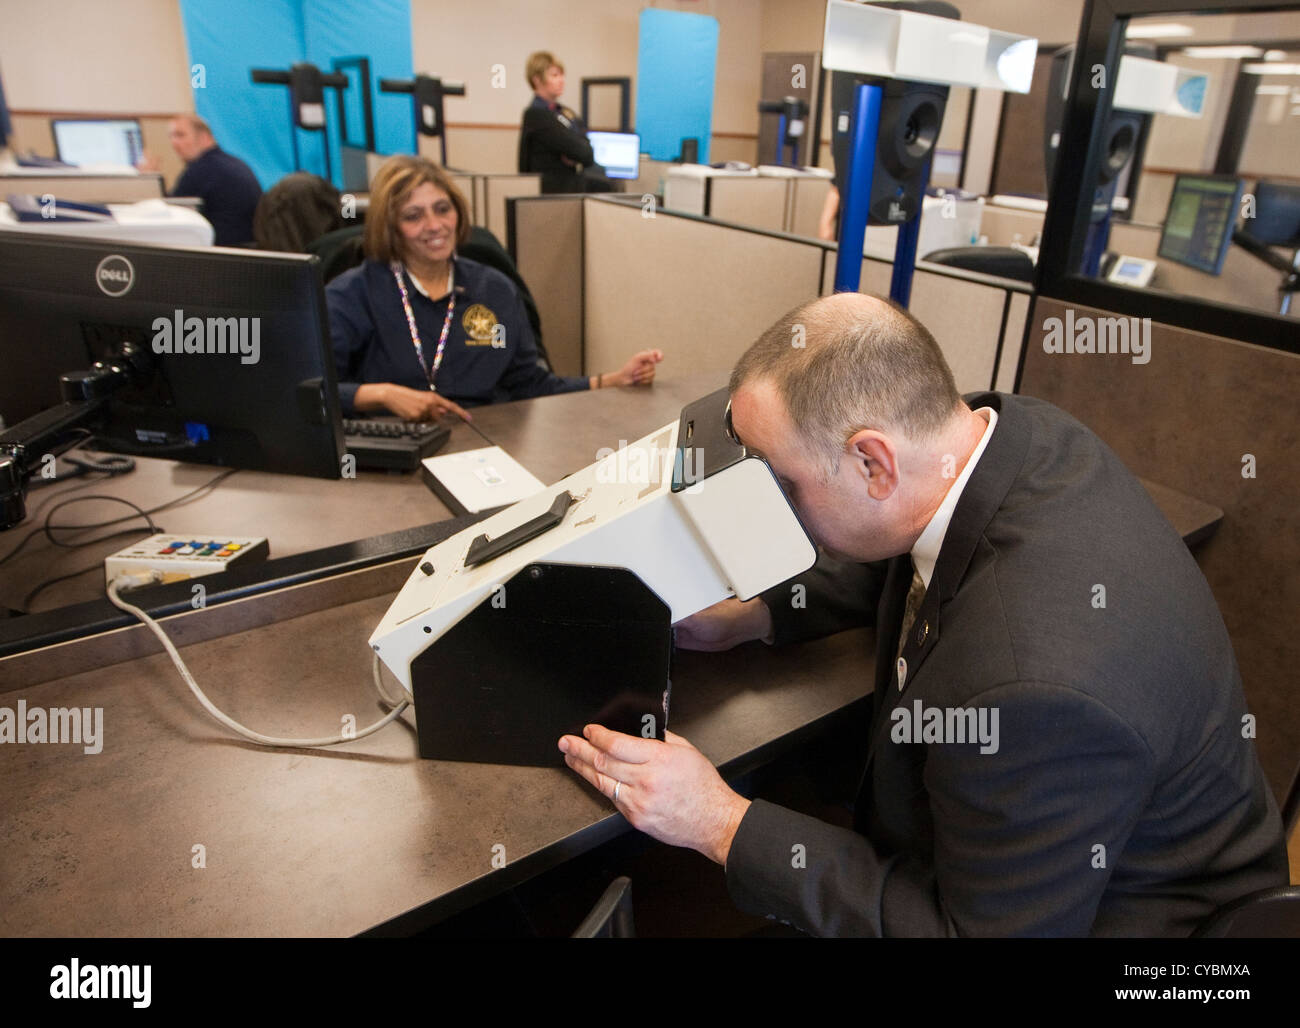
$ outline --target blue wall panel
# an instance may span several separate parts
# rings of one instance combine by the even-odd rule
[[[719,28],[717,20],[710,16],[648,8],[640,13],[637,81],[636,128],[641,137],[641,149],[655,159],[670,160],[680,155],[682,139],[695,137],[699,140],[699,161],[708,163],[711,132],[711,118]]]
[[[181,10],[191,63],[204,65],[205,86],[193,89],[196,112],[210,124],[219,146],[248,163],[265,189],[294,168],[288,129],[290,108],[287,87],[252,84],[249,70],[254,67],[283,68],[303,59],[304,39],[300,0],[181,0]]]
[[[207,84],[193,89],[197,113],[208,121],[220,146],[249,163],[265,189],[294,169],[288,86],[254,85],[249,74],[252,68],[288,69],[294,62],[309,61],[330,73],[334,57],[369,57],[377,150],[386,153],[414,153],[415,141],[410,96],[378,93],[379,78],[412,78],[410,0],[371,0],[363,5],[352,0],[180,0],[191,65],[202,63]],[[296,130],[302,169],[325,175],[325,156],[321,133]],[[325,90],[331,165],[336,185],[341,183],[335,90]],[[361,108],[355,95],[348,100],[349,115]],[[360,135],[360,125],[349,122],[349,135]]]
[[[412,79],[413,75],[410,0],[371,0],[361,5],[354,0],[304,0],[305,59],[326,71],[333,71],[332,60],[341,57],[368,57],[370,61],[371,89],[377,153],[415,153],[415,137],[411,98],[406,94],[381,94],[377,88],[380,78]],[[334,92],[327,99],[330,115],[332,158],[336,184],[341,184]],[[349,137],[360,138],[362,131],[359,125],[354,128],[351,116],[362,108],[358,97],[348,96]]]

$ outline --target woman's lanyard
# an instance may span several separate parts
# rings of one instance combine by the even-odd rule
[[[428,367],[403,276],[403,266],[399,261],[393,261],[390,266],[396,280],[415,351],[431,391],[436,391],[434,382],[443,359],[445,346],[448,338],[455,305],[454,280],[454,262],[449,262],[449,293],[447,309],[434,358],[432,369]]]

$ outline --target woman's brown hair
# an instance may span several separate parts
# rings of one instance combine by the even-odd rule
[[[424,183],[430,183],[447,195],[457,212],[456,247],[462,246],[469,237],[471,227],[468,208],[465,198],[444,169],[423,157],[399,154],[387,160],[376,173],[370,188],[370,205],[364,230],[364,250],[368,258],[385,263],[401,259],[402,237],[398,225],[400,211],[414,190]]]

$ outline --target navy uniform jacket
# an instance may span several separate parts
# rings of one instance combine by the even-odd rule
[[[985,393],[968,402],[998,410],[997,425],[956,506],[931,581],[900,656],[907,666],[901,691],[895,657],[912,567],[908,554],[882,565],[820,564],[804,578],[806,607],[793,608],[789,583],[766,593],[778,642],[814,637],[857,623],[876,625],[875,716],[855,808],[855,831],[840,829],[759,799],[750,806],[735,837],[725,868],[729,891],[742,909],[782,919],[812,934],[882,936],[1006,935],[1186,936],[1219,906],[1259,889],[1287,884],[1288,868],[1280,817],[1242,720],[1247,710],[1231,643],[1209,587],[1183,542],[1113,452],[1085,427],[1045,401]],[[997,749],[916,736],[917,703],[922,711],[972,708],[998,712]]]
[[[236,246],[250,244],[254,237],[252,225],[255,210],[262,195],[260,184],[246,163],[215,145],[189,163],[179,178],[172,192],[172,196],[197,196],[203,200],[202,214],[214,227],[214,246]]]
[[[434,381],[438,393],[465,407],[588,389],[588,378],[556,376],[538,362],[537,347],[518,292],[503,273],[463,257],[455,257],[455,308],[441,367]],[[413,345],[396,281],[388,265],[369,260],[330,281],[326,293],[341,405],[346,416],[355,415],[354,398],[359,384],[389,382],[424,391],[429,387]],[[447,309],[447,297],[430,300],[407,277],[407,292],[422,342],[426,362],[431,370]]]
[[[546,194],[555,193],[582,192],[587,188],[581,168],[565,162],[566,157],[579,166],[594,165],[593,151],[580,118],[571,110],[561,107],[554,109],[538,96],[523,113],[517,168],[522,173],[541,172],[541,191]]]

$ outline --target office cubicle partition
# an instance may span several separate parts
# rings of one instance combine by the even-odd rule
[[[507,232],[503,240],[528,286],[538,310],[543,339],[553,369],[557,374],[569,376],[587,373],[583,352],[583,220],[584,198],[580,193],[507,200]]]
[[[508,232],[506,201],[513,197],[540,195],[540,174],[501,174],[458,171],[449,169],[453,181],[465,196],[470,207],[472,224],[488,229],[504,246]]]
[[[162,177],[159,173],[103,175],[69,173],[65,174],[12,174],[0,176],[0,195],[11,193],[43,195],[48,194],[67,201],[81,203],[131,203],[142,200],[160,198],[165,196]]]
[[[632,196],[619,198],[573,196],[513,199],[510,247],[538,303],[545,339],[558,372],[589,373],[618,367],[636,350],[658,347],[667,354],[660,376],[699,371],[726,372],[763,330],[793,306],[833,290],[834,243],[657,209]],[[920,262],[914,282],[912,309],[937,337],[963,391],[1012,387],[1031,291],[1023,284]],[[888,260],[864,259],[862,290],[887,295],[892,267]]]

